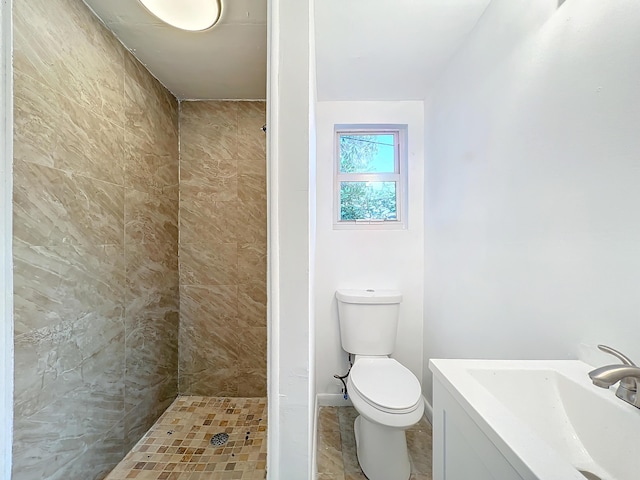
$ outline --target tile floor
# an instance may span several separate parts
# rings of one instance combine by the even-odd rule
[[[177,398],[119,465],[107,476],[106,480],[126,480],[130,479],[145,480],[253,480],[266,478],[267,426],[267,403],[265,398],[235,398],[183,396]],[[211,436],[223,432],[230,436],[225,445],[218,447],[210,444]]]
[[[355,440],[353,429],[353,423],[358,414],[353,407],[320,407],[318,422],[317,463],[318,472],[316,480],[367,480],[357,463]],[[410,480],[432,480],[432,435],[431,426],[424,417],[419,423],[406,431],[407,440],[411,463],[411,475]]]

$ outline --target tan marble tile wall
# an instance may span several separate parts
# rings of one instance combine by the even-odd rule
[[[178,287],[177,243],[178,235],[178,106],[176,100],[148,74],[96,19],[80,0],[14,0],[14,76],[15,90],[14,183],[15,418],[13,480],[50,479],[103,479],[177,395]]]
[[[181,395],[232,396],[249,397],[266,395],[266,173],[265,136],[261,129],[265,121],[265,102],[182,102],[180,117],[180,287],[179,382]]]

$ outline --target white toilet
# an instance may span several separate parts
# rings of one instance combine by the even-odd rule
[[[359,414],[354,425],[359,463],[368,480],[407,480],[410,475],[410,465],[406,441],[405,430],[423,418],[424,406],[419,382],[412,372],[389,356],[395,348],[401,293],[395,291],[369,290],[337,290],[336,295],[338,303],[342,349],[356,356],[347,383],[348,394]]]

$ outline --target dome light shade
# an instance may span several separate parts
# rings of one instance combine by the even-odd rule
[[[139,0],[146,8],[150,12],[164,22],[178,28],[189,31],[200,31],[205,30],[213,26],[218,21],[221,11],[219,0]]]

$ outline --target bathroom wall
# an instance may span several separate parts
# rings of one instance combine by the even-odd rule
[[[315,104],[313,27],[310,22],[315,0],[271,0],[269,12],[270,34],[268,96],[268,117],[269,139],[268,145],[269,229],[269,305],[269,426],[268,451],[269,479],[311,478],[314,430],[315,401],[313,332],[312,261],[315,256],[313,236],[315,221],[315,197],[312,185],[316,157],[314,128]]]
[[[178,281],[177,262],[178,105],[175,99],[137,63],[79,0],[14,0],[14,131],[14,202],[15,402],[13,480],[86,478],[99,479],[116,464],[177,394]]]
[[[249,397],[266,395],[266,215],[266,137],[261,129],[266,121],[265,102],[201,101],[181,103],[180,128],[180,346],[179,377],[180,394]]]
[[[431,386],[426,363],[429,358],[448,357],[513,358],[574,358],[589,353],[597,343],[609,344],[640,360],[637,331],[640,308],[640,225],[637,207],[640,203],[639,133],[640,37],[640,4],[636,1],[567,0],[556,12],[557,2],[494,0],[435,90],[426,109],[427,120],[425,262],[425,386]],[[603,354],[598,361],[614,361]]]
[[[317,156],[316,181],[317,199],[315,283],[316,350],[322,360],[316,363],[316,384],[318,394],[339,394],[343,385],[332,376],[336,373],[345,374],[348,368],[347,355],[341,348],[338,315],[335,291],[340,288],[374,289],[396,289],[403,293],[396,348],[393,356],[410,369],[418,378],[422,377],[422,364],[424,272],[423,268],[424,182],[424,107],[422,101],[390,102],[317,102]],[[408,228],[396,230],[337,230],[333,229],[334,179],[334,129],[336,124],[408,124]]]

